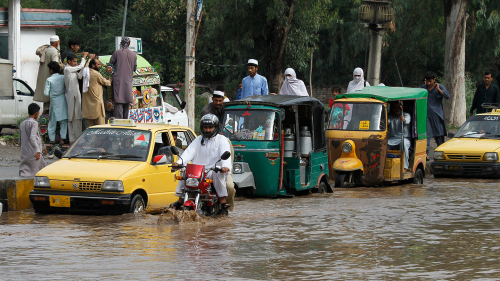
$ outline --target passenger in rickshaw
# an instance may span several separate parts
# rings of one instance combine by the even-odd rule
[[[411,117],[409,113],[403,112],[403,104],[397,101],[390,102],[390,112],[388,116],[388,129],[387,133],[388,143],[388,150],[401,150],[401,143],[402,139],[401,132],[403,130],[403,126],[402,121],[404,124],[404,149],[405,155],[404,164],[404,168],[407,169],[409,168],[409,150],[411,142],[410,141],[410,127]]]

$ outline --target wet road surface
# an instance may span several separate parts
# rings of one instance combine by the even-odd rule
[[[380,188],[335,189],[333,194],[315,194],[287,199],[242,199],[237,201],[236,212],[224,219],[192,219],[187,213],[180,223],[165,215],[84,216],[80,215],[36,215],[32,210],[4,213],[0,218],[0,280],[51,279],[181,279],[200,280],[215,279],[248,280],[253,279],[362,280],[489,280],[500,279],[500,212],[499,185],[497,180],[435,179],[429,177],[423,186],[403,185]]]

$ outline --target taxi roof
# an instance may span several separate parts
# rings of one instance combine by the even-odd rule
[[[374,98],[386,102],[400,100],[419,99],[423,98],[427,98],[428,91],[426,89],[420,88],[397,87],[379,86],[369,86],[360,91],[338,95],[336,98],[338,99],[343,98]]]
[[[135,126],[121,126],[113,125],[109,124],[92,126],[92,128],[115,128],[126,129],[145,130],[149,130],[153,132],[160,130],[164,130],[166,129],[170,130],[179,129],[192,131],[191,128],[182,126],[166,124],[150,123],[135,123]]]

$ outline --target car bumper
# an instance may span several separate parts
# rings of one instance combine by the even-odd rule
[[[442,176],[448,175],[452,176],[483,177],[500,177],[500,163],[471,163],[457,162],[439,161],[435,161],[431,163],[432,171],[434,175]]]
[[[122,213],[127,211],[130,204],[131,198],[130,194],[91,193],[73,192],[68,192],[57,190],[43,190],[37,189],[30,192],[29,198],[35,211],[58,212],[81,212],[104,213]],[[69,197],[69,207],[65,206],[63,207],[51,206],[50,201],[51,196],[64,196]],[[46,200],[39,200],[42,196]]]

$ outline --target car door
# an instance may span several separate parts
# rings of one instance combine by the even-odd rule
[[[28,107],[33,101],[34,92],[24,81],[14,78],[13,82],[14,86],[14,95],[16,107],[16,116],[24,116],[28,115]],[[37,103],[42,107],[43,107],[43,103]]]
[[[163,131],[158,131],[155,136],[155,145],[152,152],[152,156],[150,164],[150,175],[151,181],[148,201],[151,208],[161,208],[169,206],[172,202],[176,201],[175,192],[178,182],[175,178],[176,173],[171,172],[172,164],[176,159],[176,157],[172,155],[169,148],[171,143],[173,143],[168,130]],[[156,155],[165,155],[167,159],[167,163],[161,164],[156,164],[152,161]]]

